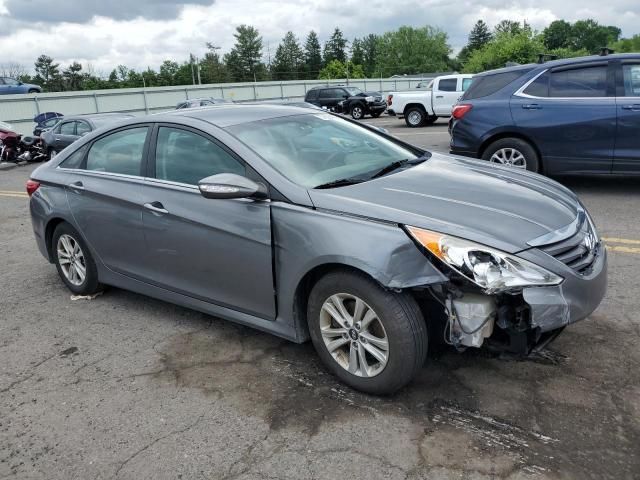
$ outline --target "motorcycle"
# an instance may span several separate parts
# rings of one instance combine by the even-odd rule
[[[40,162],[48,159],[42,140],[38,137],[27,136],[23,136],[15,132],[10,125],[3,123],[0,126],[0,162],[12,162],[16,163],[23,162]]]

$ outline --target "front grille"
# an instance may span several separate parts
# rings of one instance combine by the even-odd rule
[[[578,232],[572,236],[562,241],[538,247],[543,251],[557,259],[577,272],[581,274],[587,274],[589,273],[601,247],[600,242],[596,241],[596,235],[593,231],[589,221],[585,218]]]

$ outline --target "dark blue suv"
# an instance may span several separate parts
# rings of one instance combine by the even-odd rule
[[[453,110],[449,126],[452,153],[480,158],[494,162],[548,174],[640,174],[640,54],[624,54],[608,55],[602,55],[552,61],[546,63],[523,65],[486,72],[478,75]]]

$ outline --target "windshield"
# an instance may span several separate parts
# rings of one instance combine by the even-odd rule
[[[291,181],[307,188],[312,188],[346,179],[358,178],[358,181],[365,181],[374,177],[375,173],[395,162],[418,160],[420,153],[401,146],[372,131],[330,114],[317,113],[276,118],[232,126],[227,129],[259,155],[276,170]]]
[[[355,96],[360,94],[363,93],[359,88],[355,87],[344,87],[344,88],[351,96]]]

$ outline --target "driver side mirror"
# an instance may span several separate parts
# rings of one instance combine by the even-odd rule
[[[232,199],[245,198],[264,199],[268,198],[268,194],[266,186],[239,175],[228,173],[223,173],[207,177],[199,181],[198,187],[202,196],[211,199]]]

